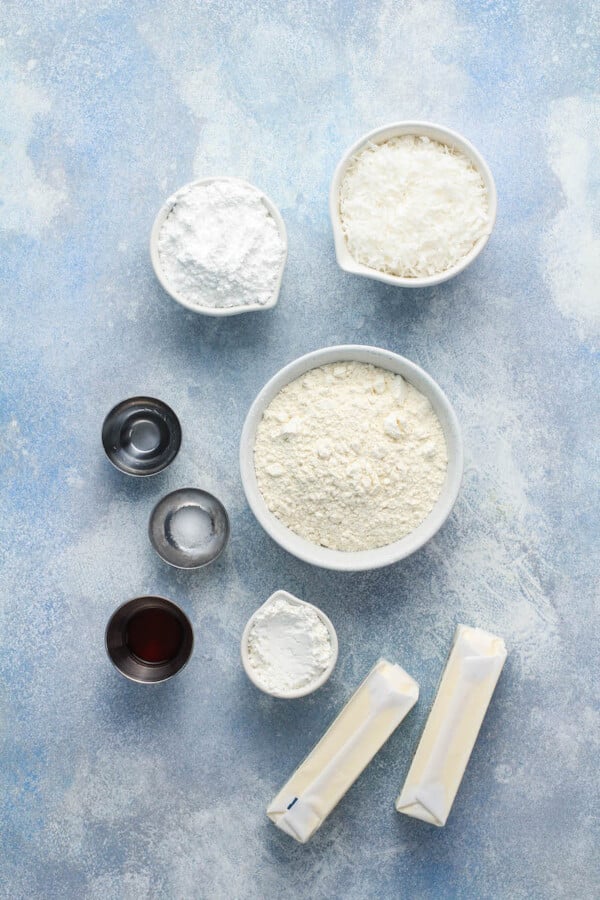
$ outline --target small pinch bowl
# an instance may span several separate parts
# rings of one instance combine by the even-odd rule
[[[437,124],[421,121],[402,121],[375,129],[359,138],[344,154],[335,171],[331,182],[329,198],[329,209],[333,232],[336,258],[341,269],[351,274],[358,275],[399,287],[418,288],[428,287],[442,283],[456,276],[470,265],[485,247],[495,224],[497,209],[497,192],[492,174],[484,158],[468,140],[456,132]],[[468,254],[447,270],[427,276],[415,277],[396,276],[367,266],[355,260],[348,249],[342,227],[339,209],[339,192],[346,170],[354,157],[369,144],[380,144],[392,138],[410,134],[421,135],[456,149],[468,157],[480,174],[486,188],[488,201],[488,231],[474,245]]]
[[[253,311],[265,311],[272,308],[277,304],[287,257],[288,246],[286,226],[278,209],[270,198],[254,185],[243,179],[227,176],[215,176],[192,181],[182,186],[163,203],[154,221],[150,237],[150,257],[156,277],[167,294],[179,304],[192,312],[213,317],[226,317]],[[254,304],[225,307],[204,307],[195,305],[178,293],[168,281],[162,270],[158,248],[158,238],[163,223],[176,204],[181,193],[194,186],[222,181],[233,182],[250,187],[259,193],[265,206],[277,225],[284,247],[284,253],[276,285],[271,298],[264,304]]]
[[[438,532],[450,514],[458,494],[463,472],[463,447],[459,423],[450,402],[440,387],[423,369],[402,356],[381,348],[357,345],[342,345],[321,349],[305,355],[288,364],[271,378],[259,393],[250,407],[242,431],[240,446],[240,466],[242,483],[248,503],[258,521],[270,537],[283,548],[301,560],[327,569],[341,571],[363,571],[375,569],[398,562],[418,550]],[[427,397],[442,426],[447,447],[448,461],[446,476],[439,496],[432,510],[420,525],[406,536],[395,542],[378,548],[355,552],[335,550],[315,544],[294,533],[270,511],[258,487],[254,463],[254,447],[257,429],[266,408],[282,388],[311,369],[328,364],[348,361],[357,361],[371,364],[400,375]]]
[[[148,529],[149,539],[154,549],[164,562],[176,568],[189,570],[204,567],[218,559],[227,545],[230,534],[229,515],[220,500],[208,492],[197,488],[180,488],[162,497],[155,506],[150,515]]]
[[[240,647],[243,667],[250,681],[262,692],[279,699],[296,699],[311,694],[323,686],[330,677],[335,667],[338,657],[338,641],[335,629],[330,619],[321,609],[306,601],[302,600],[283,590],[278,590],[271,595],[250,617],[243,631]],[[268,690],[257,677],[249,661],[248,641],[251,630],[258,613],[279,597],[285,598],[289,603],[310,608],[314,610],[328,630],[332,648],[332,657],[330,663],[317,680],[301,688],[287,692],[283,692]]]
[[[174,460],[180,449],[182,437],[181,425],[174,411],[164,402],[155,398],[144,396],[136,396],[122,401],[112,408],[105,418],[102,428],[102,442],[105,453],[110,463],[121,472],[134,477],[146,477],[160,473]]]
[[[145,595],[126,601],[113,612],[107,624],[105,632],[105,646],[108,657],[117,671],[128,680],[142,684],[156,684],[166,681],[182,670],[187,664],[192,654],[194,642],[193,629],[188,617],[178,605],[161,596]],[[126,643],[126,635],[128,623],[136,613],[149,609],[159,609],[172,615],[180,624],[183,637],[178,653],[173,658],[161,663],[150,663],[139,658],[130,651]]]

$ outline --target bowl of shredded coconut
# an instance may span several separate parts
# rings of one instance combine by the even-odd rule
[[[463,454],[459,424],[450,402],[438,384],[416,364],[392,352],[368,346],[348,345],[315,350],[284,367],[260,390],[245,419],[240,446],[241,477],[247,500],[259,523],[280,546],[302,560],[328,569],[354,571],[373,569],[395,563],[421,548],[443,526],[456,500],[462,476]]]
[[[446,281],[463,271],[485,247],[495,223],[497,200],[493,177],[483,157],[464,137],[449,129],[428,122],[406,121],[379,128],[361,137],[344,155],[333,176],[329,201],[336,256],[339,265],[344,271],[403,287],[427,287]]]
[[[150,237],[150,256],[155,273],[164,290],[181,305],[194,312],[211,316],[227,316],[270,309],[277,303],[287,255],[287,238],[285,224],[275,204],[260,189],[241,179],[223,176],[197,180],[185,185],[166,200],[156,216]]]

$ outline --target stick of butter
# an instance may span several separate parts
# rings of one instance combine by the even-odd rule
[[[502,639],[479,628],[458,625],[448,660],[441,679],[437,694],[402,790],[396,802],[397,811],[442,827],[446,822],[507,655],[506,647]]]
[[[297,769],[267,809],[267,815],[276,825],[301,843],[305,843],[319,827],[417,701],[419,690],[418,684],[399,666],[380,659],[353,695],[313,750]]]

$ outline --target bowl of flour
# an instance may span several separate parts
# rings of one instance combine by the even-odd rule
[[[261,526],[284,549],[306,562],[333,570],[352,571],[369,570],[392,564],[412,554],[434,536],[449,516],[459,491],[463,467],[462,441],[458,421],[448,398],[434,380],[416,364],[388,350],[366,346],[348,345],[321,349],[301,357],[280,370],[258,394],[247,415],[241,436],[240,461],[242,482],[249,505]]]
[[[222,176],[197,180],[185,185],[167,199],[156,216],[150,236],[150,256],[155,273],[164,290],[181,305],[196,313],[220,317],[270,309],[277,303],[287,256],[287,238],[285,224],[275,204],[260,189],[241,179]]]

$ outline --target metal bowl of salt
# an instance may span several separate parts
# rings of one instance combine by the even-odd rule
[[[171,566],[182,569],[200,568],[212,562],[218,558],[226,546],[230,532],[229,520],[225,507],[216,497],[206,491],[194,488],[183,488],[168,494],[159,501],[151,513],[149,523],[149,537],[152,545],[160,557]]]

